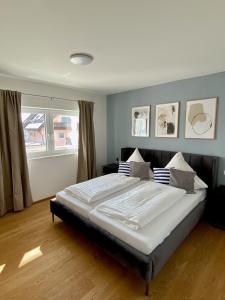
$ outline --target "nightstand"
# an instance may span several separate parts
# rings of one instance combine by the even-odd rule
[[[105,165],[102,167],[103,175],[106,175],[112,173],[117,173],[118,171],[118,167],[120,166],[116,163],[110,163],[112,164]]]
[[[221,185],[216,188],[211,195],[208,201],[206,212],[206,217],[209,222],[213,225],[214,225],[223,229],[225,229],[225,186],[223,186]]]

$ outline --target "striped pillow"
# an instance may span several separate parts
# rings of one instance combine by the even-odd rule
[[[169,184],[170,180],[170,170],[166,168],[153,168],[154,178],[155,182],[165,184]]]
[[[123,174],[127,176],[131,175],[130,174],[130,163],[128,162],[121,162],[123,161],[119,162],[119,164],[118,173]]]

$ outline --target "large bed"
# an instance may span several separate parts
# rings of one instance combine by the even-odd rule
[[[203,180],[208,186],[207,190],[200,190],[195,194],[185,195],[183,199],[170,208],[163,214],[159,215],[154,222],[146,226],[137,232],[109,217],[100,213],[96,207],[103,202],[130,190],[136,186],[142,184],[137,182],[123,190],[107,196],[104,200],[96,201],[94,204],[84,203],[73,197],[64,191],[57,194],[57,199],[50,202],[50,209],[54,220],[55,215],[80,230],[119,262],[144,280],[146,284],[146,296],[148,292],[149,283],[157,274],[175,250],[182,242],[199,221],[203,215],[207,200],[207,196],[215,187],[217,179],[218,158],[214,156],[209,156],[194,154],[184,153],[184,158]],[[175,152],[146,149],[139,149],[144,161],[151,161],[151,167],[164,167],[170,160],[174,156]],[[134,148],[121,148],[121,160],[126,161],[134,151]]]

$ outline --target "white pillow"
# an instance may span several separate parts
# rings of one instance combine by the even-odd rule
[[[128,159],[127,162],[132,162],[130,161],[139,162],[145,162],[142,157],[137,147],[132,154]],[[149,171],[149,175],[150,179],[155,177],[154,176],[154,175],[150,167]]]
[[[128,159],[127,162],[132,162],[130,161],[139,162],[144,162],[144,161],[137,147],[132,154]]]
[[[166,168],[173,168],[184,171],[194,171],[191,167],[185,160],[181,152],[179,152],[175,154],[175,155],[165,167]],[[195,178],[194,187],[197,191],[197,189],[208,188],[208,186],[196,175]]]

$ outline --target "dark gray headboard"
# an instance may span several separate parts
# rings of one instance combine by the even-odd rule
[[[198,154],[186,153],[182,153],[187,163],[196,171],[199,176],[208,186],[209,191],[213,190],[217,186],[218,164],[219,158],[215,156],[211,156]],[[163,150],[143,149],[139,149],[140,152],[144,160],[151,163],[151,168],[156,167],[165,167],[166,165],[176,153],[176,152],[167,151]],[[121,160],[126,161],[136,148],[121,148]]]

